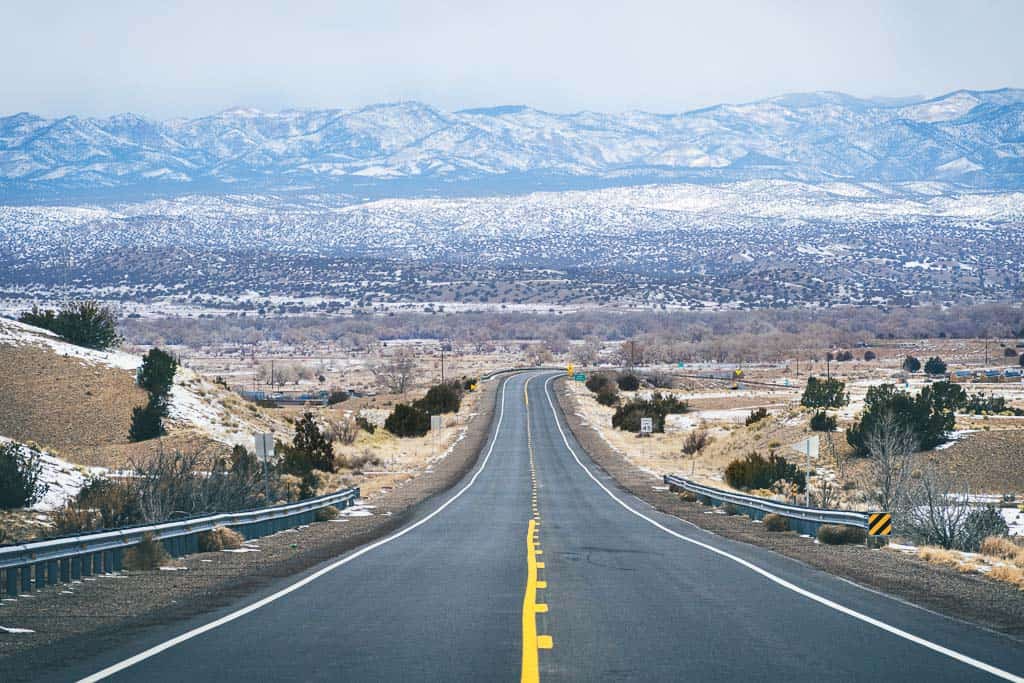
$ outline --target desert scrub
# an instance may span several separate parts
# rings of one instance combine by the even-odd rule
[[[332,520],[338,518],[340,514],[337,508],[333,506],[327,506],[316,510],[315,519],[318,522],[323,522]]]
[[[209,531],[199,534],[198,541],[200,552],[214,552],[229,549],[235,549],[240,548],[245,538],[239,533],[227,527],[219,526]]]
[[[866,538],[866,534],[865,530],[860,528],[842,525],[823,525],[819,527],[817,534],[817,540],[821,543],[831,545],[856,544],[861,544],[865,542]]]
[[[918,557],[930,563],[955,568],[961,564],[961,556],[958,552],[935,546],[923,546],[918,548],[917,553]]]
[[[772,513],[768,513],[763,519],[763,523],[767,531],[772,532],[783,532],[788,530],[788,522],[786,518],[780,515]]]
[[[727,502],[720,507],[726,515],[733,516],[740,514],[740,510],[735,504]]]
[[[978,551],[984,556],[1007,560],[1024,565],[1024,546],[1019,545],[1007,536],[989,536],[982,540]]]
[[[1017,567],[1003,565],[999,565],[992,568],[988,574],[989,577],[993,579],[1006,582],[1015,585],[1022,590],[1024,590],[1024,571]]]
[[[678,494],[681,501],[688,502],[698,502],[698,497],[694,492],[684,490]]]
[[[151,533],[147,532],[139,543],[126,551],[124,559],[124,567],[130,570],[146,571],[156,569],[170,558],[162,542],[154,537]]]

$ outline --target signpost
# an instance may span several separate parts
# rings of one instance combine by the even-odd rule
[[[567,375],[571,376],[574,375],[574,364],[571,363],[567,365]]]
[[[255,450],[256,457],[263,463],[263,470],[265,501],[266,504],[270,505],[269,478],[269,461],[274,455],[275,447],[274,434],[272,432],[254,434]]]
[[[815,435],[789,446],[792,449],[806,455],[806,460],[805,501],[805,506],[809,506],[810,479],[811,467],[811,458],[817,459],[819,454],[819,437]]]
[[[430,415],[430,429],[433,436],[433,449],[435,459],[439,454],[439,442],[441,438],[441,432],[443,428],[442,415]]]
[[[650,435],[653,431],[653,419],[649,417],[642,417],[640,421],[640,435]]]

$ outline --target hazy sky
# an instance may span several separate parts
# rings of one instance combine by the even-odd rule
[[[74,113],[97,115],[131,111],[162,118],[203,114],[237,105],[266,109],[352,107],[375,102],[416,99],[447,109],[500,104],[526,104],[553,111],[642,109],[669,112],[796,91],[834,89],[861,96],[922,94],[935,95],[957,88],[1024,87],[1024,1],[946,0],[701,2],[635,0],[613,3],[542,0],[490,3],[480,0],[373,0],[369,2],[169,1],[93,1],[0,0],[0,114],[30,111],[50,116]]]

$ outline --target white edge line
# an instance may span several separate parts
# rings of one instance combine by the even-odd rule
[[[943,655],[1005,680],[1024,683],[1024,678],[917,636],[816,594],[787,581],[756,565],[739,557],[710,545],[678,533],[634,509],[620,499],[597,478],[584,464],[569,443],[556,412],[548,386],[557,375],[548,377],[544,384],[545,396],[552,411],[556,426],[566,447],[577,463],[600,488],[623,508],[668,534],[733,561],[757,573],[780,586],[825,606]]]
[[[273,594],[259,600],[245,607],[168,640],[84,678],[80,679],[80,683],[93,683],[125,670],[141,662],[184,642],[210,631],[259,609],[303,587],[330,572],[383,545],[399,538],[421,526],[440,513],[469,489],[484,470],[497,443],[503,418],[507,380],[502,386],[498,419],[491,442],[483,461],[466,485],[435,510],[419,521],[395,533],[368,545]]]

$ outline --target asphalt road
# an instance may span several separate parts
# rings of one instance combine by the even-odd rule
[[[545,372],[508,378],[500,394],[493,432],[476,468],[450,491],[425,504],[402,530],[225,610],[139,635],[120,648],[68,669],[55,668],[43,677],[71,681],[93,675],[126,681],[333,680],[628,680],[947,681],[1016,679],[1024,673],[1024,647],[1016,641],[877,594],[762,549],[718,538],[655,510],[625,492],[593,466],[562,421]],[[537,544],[527,543],[533,528]]]

